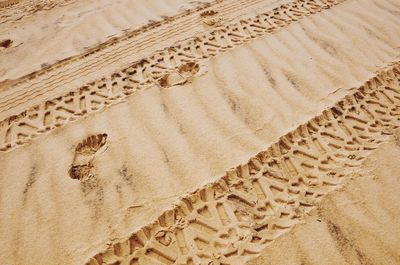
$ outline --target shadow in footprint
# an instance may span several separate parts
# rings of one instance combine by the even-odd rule
[[[98,217],[99,213],[98,207],[102,202],[104,198],[104,192],[99,179],[97,177],[94,171],[94,166],[96,153],[105,146],[107,139],[107,134],[103,133],[105,134],[90,135],[76,146],[74,158],[71,166],[69,172],[70,178],[78,180],[81,182],[81,189],[84,194],[89,205],[93,206],[95,210],[95,217]]]

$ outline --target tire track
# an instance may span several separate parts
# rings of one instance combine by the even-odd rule
[[[156,84],[164,88],[174,85],[184,83],[192,78],[205,73],[204,62],[208,59],[263,35],[277,31],[281,28],[300,20],[308,16],[330,8],[344,1],[342,0],[298,0],[286,4],[262,14],[240,20],[221,28],[216,29],[181,44],[165,49],[122,70],[85,85],[62,96],[57,96],[38,105],[34,106],[18,115],[13,115],[0,122],[0,151],[7,151],[24,144],[41,134],[49,132],[72,121],[85,116],[90,113],[103,109],[107,106],[118,103],[136,91],[145,89]],[[19,100],[26,100],[30,97],[15,97],[15,102],[8,97],[4,98],[3,111],[7,111]],[[50,91],[42,90],[41,94],[51,95]],[[34,91],[31,97],[37,97]]]
[[[225,7],[233,7],[235,11],[240,7],[245,9],[251,5],[263,1],[259,0],[246,1],[246,0],[221,2],[221,0],[216,0],[210,3],[206,3],[173,17],[166,18],[162,21],[152,22],[145,26],[128,33],[120,37],[115,37],[91,49],[87,52],[81,55],[65,59],[51,66],[18,79],[5,82],[4,87],[9,89],[12,86],[24,86],[12,93],[23,93],[25,87],[40,89],[56,89],[50,85],[58,79],[68,76],[74,78],[81,73],[82,67],[90,69],[92,73],[106,67],[112,57],[114,63],[122,60],[126,57],[131,59],[125,60],[125,64],[130,64],[133,60],[138,60],[137,56],[132,57],[131,53],[137,53],[149,50],[153,52],[164,48],[168,45],[154,47],[154,42],[159,43],[175,38],[179,39],[183,39],[192,37],[194,32],[199,33],[204,32],[204,27],[200,26],[198,16],[202,10],[211,7],[220,9],[220,16],[229,16],[229,14],[230,10]],[[234,12],[235,15],[230,15],[232,18],[239,14]],[[96,65],[97,69],[91,69]],[[86,75],[79,75],[82,78]],[[182,28],[180,25],[186,25]],[[245,13],[242,8],[241,12]],[[63,68],[61,72],[60,68]]]
[[[305,124],[301,125],[295,130],[280,138],[278,142],[251,158],[247,164],[241,165],[229,171],[222,178],[187,195],[172,209],[165,212],[153,223],[141,229],[125,240],[113,244],[104,251],[94,256],[87,264],[93,265],[116,264],[241,264],[255,256],[272,241],[301,221],[304,216],[328,193],[341,186],[346,178],[346,170],[357,171],[363,159],[381,144],[391,139],[393,130],[400,126],[400,62],[396,62],[373,77],[354,92]]]

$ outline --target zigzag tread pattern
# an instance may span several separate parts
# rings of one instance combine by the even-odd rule
[[[134,92],[145,89],[154,85],[165,87],[183,83],[204,72],[204,62],[219,53],[224,52],[265,34],[274,32],[290,24],[308,16],[330,8],[346,0],[296,0],[264,13],[249,18],[243,19],[229,25],[218,28],[181,44],[165,49],[128,67],[96,81],[87,84],[62,96],[44,102],[20,113],[9,117],[0,122],[0,151],[8,151],[27,143],[41,134],[46,133],[89,114],[103,109],[108,106],[118,103]]]
[[[173,209],[165,211],[154,223],[142,228],[127,239],[110,245],[106,250],[96,255],[88,261],[86,265],[169,264],[189,264],[193,265],[214,264],[243,264],[258,253],[275,239],[293,227],[329,192],[334,190],[342,185],[350,168],[355,172],[363,160],[367,156],[382,143],[387,141],[400,125],[400,62],[396,62],[365,83],[354,92],[305,124],[284,136],[266,150],[251,158],[247,163],[231,170],[215,182],[207,185],[183,197]]]
[[[88,50],[78,55],[65,58],[53,64],[46,66],[39,70],[14,80],[7,80],[0,82],[0,88],[5,89],[18,86],[28,87],[38,83],[42,86],[44,81],[51,82],[45,84],[48,85],[55,82],[53,77],[65,79],[65,67],[69,66],[73,66],[72,73],[76,75],[80,71],[90,72],[94,66],[100,62],[113,63],[133,52],[139,52],[135,47],[137,46],[142,48],[147,46],[155,40],[159,41],[174,37],[184,29],[178,25],[184,24],[186,29],[189,26],[190,30],[194,29],[188,25],[194,19],[198,25],[199,20],[194,18],[203,13],[205,9],[216,8],[220,11],[218,14],[223,16],[237,10],[239,7],[248,10],[259,4],[264,0],[214,0],[209,2],[201,3],[190,9],[183,8],[183,11],[173,16],[163,16],[161,21],[157,21],[149,20],[148,24],[138,28],[123,30],[124,34],[121,36],[116,36],[98,45],[88,48]],[[57,75],[56,73],[62,67],[64,75]],[[186,39],[194,34],[181,38]],[[83,68],[78,67],[83,65],[87,66]],[[155,49],[158,51],[165,47]],[[127,65],[137,60],[130,61]],[[173,34],[162,34],[167,32]],[[143,49],[138,50],[143,52]]]

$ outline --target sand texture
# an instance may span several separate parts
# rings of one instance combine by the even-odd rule
[[[400,241],[400,228],[398,217],[400,213],[398,204],[400,164],[398,164],[400,153],[399,131],[397,137],[382,145],[365,161],[361,172],[351,175],[345,186],[335,193],[328,195],[318,207],[304,220],[304,224],[298,226],[290,233],[278,239],[262,252],[261,256],[247,263],[251,265],[286,264],[400,264],[400,255],[398,248]]]
[[[261,264],[400,264],[400,231],[398,213],[400,138],[400,3],[396,0],[219,0],[198,1],[168,0],[75,1],[71,0],[38,1],[0,1],[0,264],[24,265],[77,264],[95,265],[170,264],[216,265]]]

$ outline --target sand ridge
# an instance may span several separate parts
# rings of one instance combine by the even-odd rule
[[[72,67],[82,67],[81,65],[91,68],[96,66],[105,73],[110,71],[102,60],[105,56],[115,64],[112,66],[113,70],[129,65],[133,62],[153,53],[158,50],[171,46],[175,43],[192,37],[195,35],[206,32],[210,27],[201,22],[205,19],[199,15],[205,10],[211,8],[219,9],[218,16],[227,22],[252,12],[253,14],[255,9],[269,9],[280,4],[281,0],[274,1],[270,3],[266,3],[260,0],[223,1],[217,0],[201,2],[200,0],[197,5],[179,7],[179,3],[184,3],[180,2],[170,7],[175,11],[168,13],[159,12],[158,16],[151,16],[150,21],[131,22],[137,27],[133,26],[126,28],[119,28],[121,32],[112,34],[107,31],[98,33],[111,35],[108,39],[104,40],[99,44],[95,43],[89,45],[88,49],[68,58],[59,58],[60,62],[48,64],[42,69],[29,69],[27,73],[20,69],[7,69],[3,77],[2,88],[13,86],[20,83],[36,77],[47,78],[42,76],[51,70],[55,70],[63,65],[64,67],[68,64]],[[147,6],[148,2],[144,1],[139,3],[139,7],[142,5]],[[139,53],[140,58],[130,53]],[[78,60],[80,64],[71,64],[73,62]],[[17,71],[17,73],[9,74],[11,70]],[[53,71],[49,74],[54,75],[59,72]],[[16,56],[12,52],[9,57]],[[152,43],[156,39],[158,43]],[[6,53],[3,57],[8,58]]]
[[[399,130],[390,141],[378,147],[363,163],[361,171],[351,176],[345,185],[334,193],[328,194],[324,200],[305,219],[303,224],[297,226],[290,232],[278,239],[262,252],[260,256],[248,262],[249,265],[292,264],[398,264],[400,260],[398,250],[400,228],[398,221],[399,209],[397,205],[397,195],[399,191],[399,180],[398,176],[400,168],[397,162],[400,154]],[[285,249],[285,259],[281,255],[281,249]]]
[[[258,254],[261,250],[300,221],[327,193],[339,188],[350,172],[356,172],[364,159],[381,144],[390,140],[394,130],[400,127],[400,64],[397,62],[367,82],[354,93],[347,96],[332,107],[287,135],[281,137],[278,142],[249,160],[248,164],[240,165],[215,182],[207,185],[182,198],[175,208],[165,212],[153,223],[143,228],[125,240],[114,244],[105,251],[92,258],[87,264],[150,264],[154,262],[164,264],[241,264]]]
[[[151,53],[147,55],[150,57],[155,50],[162,49],[169,46],[163,42],[175,40],[176,34],[179,35],[178,39],[191,37],[195,31],[194,26],[199,32],[203,32],[205,29],[199,18],[199,14],[205,6],[201,6],[200,10],[196,9],[192,10],[194,14],[188,18],[191,12],[178,15],[172,18],[171,21],[167,19],[162,23],[153,23],[142,29],[136,30],[116,40],[113,39],[77,57],[75,57],[33,74],[22,78],[23,83],[18,85],[21,80],[15,80],[17,84],[6,82],[3,91],[2,101],[0,104],[3,107],[0,116],[3,120],[7,115],[15,115],[26,109],[21,104],[32,107],[45,100],[54,98],[71,91],[71,86],[75,89],[83,85],[89,81],[96,81],[102,78],[102,74],[111,75],[115,72],[115,68],[120,69],[124,64],[126,68],[136,61],[140,61],[146,57],[146,50]],[[219,4],[220,15],[224,15],[224,9],[231,16],[235,17],[239,14],[246,11],[246,6],[250,9],[256,7],[251,2],[244,6],[240,3],[227,1]],[[185,24],[184,28],[179,31],[177,27],[178,24]],[[243,8],[238,11],[234,7],[240,4]],[[144,33],[136,36],[138,32],[144,32]],[[154,29],[147,32],[147,28]],[[156,43],[153,40],[158,39]]]
[[[241,20],[222,29],[218,29],[202,36],[197,37],[185,44],[171,47],[118,72],[112,74],[99,80],[87,84],[77,90],[72,90],[62,97],[58,96],[52,100],[46,101],[53,93],[51,88],[46,89],[40,81],[40,92],[36,92],[32,85],[29,92],[18,93],[14,95],[4,95],[1,105],[3,119],[5,114],[15,113],[20,107],[22,103],[29,106],[28,101],[32,100],[43,103],[31,107],[17,115],[13,114],[1,122],[1,130],[0,134],[3,139],[2,151],[6,151],[28,142],[39,134],[46,133],[69,122],[85,116],[91,112],[100,110],[107,106],[117,103],[135,91],[144,89],[153,85],[169,86],[174,84],[167,84],[162,80],[170,78],[175,78],[174,82],[185,83],[188,79],[206,71],[200,64],[206,59],[214,56],[219,53],[230,49],[266,33],[271,33],[282,27],[313,13],[319,12],[338,3],[333,0],[319,5],[312,2],[298,3],[294,1],[279,8],[255,17]],[[196,64],[196,72],[190,71],[185,74],[179,73],[179,69],[190,64]],[[59,80],[52,86],[59,88]],[[4,94],[9,94],[13,90],[7,90]]]
[[[0,38],[8,38],[14,41],[13,46],[2,51],[0,72],[2,76],[2,87],[7,86],[36,75],[42,75],[51,68],[55,69],[58,64],[65,64],[76,58],[87,58],[89,54],[96,50],[115,45],[118,39],[128,38],[144,32],[150,28],[156,28],[163,24],[169,24],[168,21],[189,15],[193,11],[205,5],[202,1],[191,4],[181,0],[169,0],[158,6],[157,0],[145,1],[133,1],[127,0],[111,3],[107,1],[98,1],[88,0],[83,3],[79,1],[64,7],[46,11],[46,17],[33,16],[26,20],[11,22],[0,29]],[[30,62],[29,64],[18,67],[13,58]],[[36,53],[30,53],[32,47],[36,47]],[[131,16],[131,12],[138,12],[138,15]],[[9,67],[5,66],[6,61]]]
[[[0,132],[13,147],[0,152],[0,235],[0,261],[13,264],[142,264],[205,263],[240,264],[265,251],[297,224],[328,195],[346,182],[351,172],[358,172],[362,161],[393,138],[393,131],[398,125],[398,111],[399,5],[396,0],[348,0],[322,11],[315,7],[330,1],[244,1],[243,10],[233,7],[234,1],[218,1],[202,10],[179,13],[188,20],[171,21],[177,25],[187,22],[186,34],[180,28],[156,48],[154,35],[162,36],[173,25],[153,22],[154,28],[131,36],[149,49],[136,53],[131,48],[139,42],[123,42],[125,34],[104,44],[104,48],[69,59],[34,73],[16,86],[2,87],[2,95],[11,95],[19,89],[23,96],[39,88],[50,92],[48,84],[58,91],[28,98],[15,96],[16,108],[0,112],[3,117],[11,117]],[[97,65],[106,69],[87,76],[98,76],[93,85],[82,75],[73,79],[73,75],[104,58],[108,58]],[[187,53],[182,49],[186,42],[175,42],[192,36],[192,30],[202,38]],[[262,17],[264,10],[274,12],[265,20],[274,22],[272,32],[253,19]],[[116,48],[131,52],[118,54],[137,56],[110,60]],[[94,5],[81,2],[68,5],[67,10]],[[41,20],[35,15],[21,20],[25,24]],[[296,11],[305,9],[307,15],[296,21]],[[0,58],[11,58],[12,51],[6,48]],[[285,13],[294,3],[309,3],[290,11]],[[240,27],[224,33],[223,29],[239,23]],[[181,50],[162,49],[181,45]],[[99,38],[105,31],[92,31]],[[40,109],[30,108],[36,100]],[[51,9],[47,14],[56,14],[58,9]],[[162,15],[165,5],[157,7]],[[23,66],[19,73],[30,72]],[[81,63],[82,67],[66,73]],[[283,9],[273,10],[284,2]],[[146,8],[157,2],[148,1]],[[225,174],[226,168],[236,167]],[[120,64],[124,59],[128,66]]]

